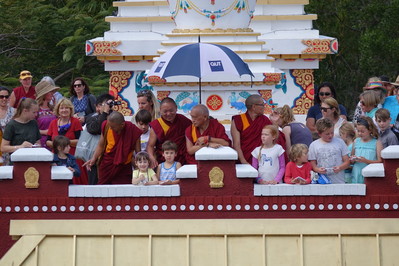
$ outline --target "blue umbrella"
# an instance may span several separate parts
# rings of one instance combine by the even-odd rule
[[[239,76],[246,74],[250,75],[251,77],[255,77],[246,63],[234,52],[225,46],[208,43],[194,43],[175,47],[162,55],[152,67],[148,73],[148,77],[155,76],[164,79],[173,76],[194,76],[199,78],[199,98],[201,104],[201,78],[207,76],[213,75],[228,74]]]

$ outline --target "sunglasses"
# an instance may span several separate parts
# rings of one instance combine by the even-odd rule
[[[141,96],[151,97],[152,93],[151,91],[147,90],[141,90],[143,91],[139,91],[137,94],[137,97],[143,97]]]
[[[333,109],[330,107],[331,108],[322,107],[319,109],[323,112],[327,112],[329,109]]]
[[[25,72],[27,73],[23,73],[19,76],[23,76],[21,77],[25,76],[29,76],[32,74],[29,72]]]
[[[8,99],[9,97],[9,95],[0,95],[0,99]]]
[[[329,92],[321,92],[320,91],[319,96],[329,96],[332,94]]]
[[[81,87],[84,85],[82,84],[74,84],[73,86],[74,88]]]

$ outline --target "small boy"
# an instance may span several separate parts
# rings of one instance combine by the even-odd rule
[[[152,119],[151,113],[147,110],[143,109],[140,109],[135,116],[136,125],[140,128],[143,132],[140,139],[141,145],[141,151],[146,151],[146,149],[150,134],[149,125]]]
[[[398,140],[396,136],[392,130],[391,129],[391,119],[389,110],[388,110],[384,108],[381,108],[376,111],[375,116],[375,121],[377,122],[379,129],[379,136],[378,140],[382,143],[383,148],[386,148],[387,146],[394,145],[399,145]]]
[[[165,162],[162,163],[158,165],[157,170],[157,174],[159,181],[160,179],[159,184],[164,185],[178,184],[180,182],[179,181],[176,177],[176,171],[181,167],[181,163],[179,162],[175,162],[175,159],[178,151],[177,144],[173,142],[168,140],[163,143],[162,147],[163,157],[165,158]]]
[[[328,175],[332,183],[345,183],[344,176],[344,170],[349,167],[350,161],[348,156],[349,152],[345,143],[342,139],[334,137],[334,125],[330,119],[326,118],[322,118],[316,121],[316,129],[320,138],[311,143],[309,149],[309,160],[311,163],[314,172]]]

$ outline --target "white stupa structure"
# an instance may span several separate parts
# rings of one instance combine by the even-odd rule
[[[317,19],[317,15],[305,13],[304,6],[308,4],[308,0],[173,0],[166,1],[129,0],[113,2],[113,6],[118,8],[116,15],[104,18],[110,23],[110,31],[105,32],[104,36],[86,41],[86,54],[104,62],[105,70],[110,72],[110,90],[123,104],[117,108],[126,116],[133,115],[138,109],[136,100],[137,92],[144,89],[151,89],[159,100],[167,96],[175,99],[180,113],[187,114],[191,108],[199,102],[198,85],[198,78],[186,76],[170,77],[165,80],[148,80],[146,73],[160,56],[168,50],[179,45],[199,42],[220,44],[226,46],[238,54],[248,65],[255,76],[252,82],[248,75],[228,78],[224,77],[203,78],[201,82],[202,91],[201,102],[207,105],[212,116],[221,120],[229,120],[232,115],[246,111],[244,103],[249,94],[259,94],[264,98],[266,106],[265,113],[270,113],[273,107],[289,104],[297,115],[304,115],[312,104],[314,89],[313,71],[318,68],[320,60],[324,59],[327,54],[335,54],[338,49],[338,41],[334,38],[320,35],[318,30],[312,28],[313,21]]]

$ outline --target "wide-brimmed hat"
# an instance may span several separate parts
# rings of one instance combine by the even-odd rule
[[[28,78],[32,78],[31,72],[27,70],[24,70],[20,72],[20,73],[19,79],[23,79],[21,80]]]
[[[377,89],[382,90],[386,95],[387,91],[386,89],[383,85],[382,81],[380,79],[376,78],[370,78],[363,89],[364,90],[375,90]]]
[[[396,82],[394,82],[389,83],[395,86],[399,86],[399,75],[398,75],[395,81]]]
[[[60,89],[60,87],[55,86],[46,81],[41,81],[36,85],[35,89],[36,93],[36,99],[38,99],[43,96],[49,92]]]

